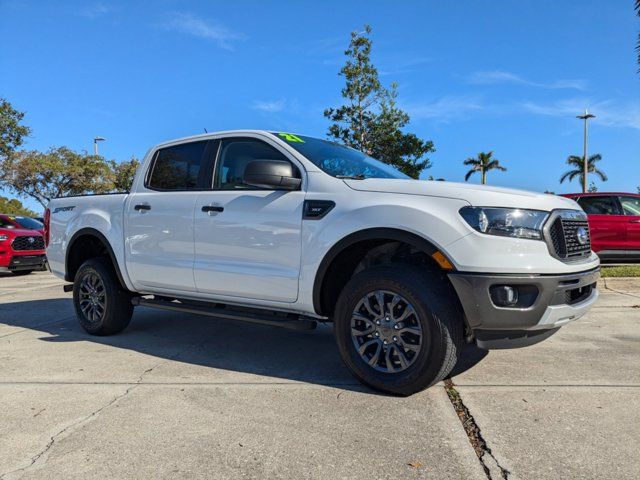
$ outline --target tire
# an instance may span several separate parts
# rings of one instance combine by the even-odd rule
[[[354,276],[343,289],[338,300],[334,317],[334,328],[336,340],[341,357],[352,374],[362,383],[374,389],[388,393],[405,396],[418,392],[444,379],[455,366],[463,345],[463,315],[456,295],[452,288],[441,274],[428,272],[406,265],[393,265],[370,268]],[[379,302],[375,292],[381,292],[387,315],[380,315]],[[370,310],[366,308],[365,298],[369,298]],[[402,321],[403,312],[412,312]],[[385,345],[381,341],[382,337],[389,342]],[[357,350],[364,348],[363,355]],[[363,333],[373,329],[370,334]],[[365,342],[370,344],[364,349]],[[395,330],[397,322],[399,330]]]
[[[119,333],[127,327],[132,317],[133,307],[130,294],[122,288],[109,261],[102,258],[95,258],[85,261],[79,269],[74,280],[73,297],[74,305],[79,323],[89,334],[102,336]]]
[[[32,270],[16,270],[12,271],[12,274],[16,276],[22,276],[30,274],[34,271]]]

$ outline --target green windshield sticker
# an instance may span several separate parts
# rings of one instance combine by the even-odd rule
[[[279,133],[278,135],[286,140],[286,141],[291,142],[300,143],[304,143],[304,140],[294,134],[288,133],[286,133],[282,132],[284,133]]]

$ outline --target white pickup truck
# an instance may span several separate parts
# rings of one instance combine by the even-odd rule
[[[422,390],[449,375],[465,342],[474,342],[482,348],[510,348],[533,344],[550,336],[561,326],[582,316],[596,301],[599,258],[591,251],[587,217],[575,201],[552,195],[456,183],[414,180],[358,151],[323,140],[289,133],[248,130],[206,134],[160,144],[147,153],[136,175],[130,193],[60,198],[51,201],[45,217],[48,262],[54,274],[69,281],[79,322],[90,334],[103,335],[118,333],[128,325],[135,305],[201,314],[295,329],[313,329],[318,321],[333,321],[336,341],[345,364],[360,381],[379,390],[404,395]]]

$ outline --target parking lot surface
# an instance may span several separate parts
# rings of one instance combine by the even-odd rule
[[[0,479],[29,478],[430,478],[439,479],[640,478],[640,282],[614,278],[601,283],[599,304],[586,316],[542,343],[525,349],[487,352],[470,348],[447,389],[442,383],[407,399],[381,395],[359,385],[342,365],[328,325],[311,332],[297,332],[169,312],[138,308],[127,331],[112,337],[87,336],[75,321],[70,294],[62,293],[62,282],[45,272],[22,277],[0,276]]]

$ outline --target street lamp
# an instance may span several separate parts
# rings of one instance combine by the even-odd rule
[[[587,151],[588,139],[587,141],[588,133],[588,120],[595,117],[595,115],[591,114],[585,108],[585,113],[582,115],[578,115],[576,118],[584,120],[584,146],[583,169],[583,193],[587,191],[587,184],[588,164]]]
[[[94,155],[98,156],[98,142],[107,140],[105,138],[98,136],[99,137],[95,137],[93,141],[94,145]]]

